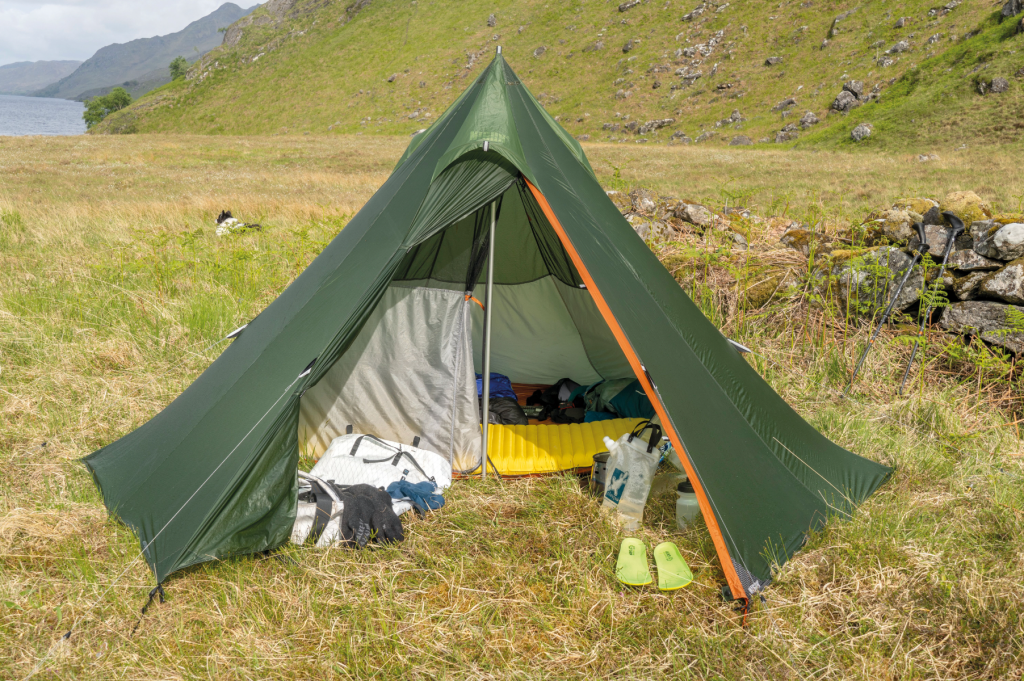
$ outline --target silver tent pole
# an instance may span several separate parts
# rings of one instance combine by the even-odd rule
[[[488,239],[487,278],[485,293],[482,355],[483,367],[482,402],[481,408],[482,414],[482,436],[481,477],[486,479],[487,473],[490,382],[490,367],[491,313],[494,275],[494,251],[496,212],[496,200],[491,205],[491,220]]]

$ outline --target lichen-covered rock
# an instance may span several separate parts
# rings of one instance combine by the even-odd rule
[[[811,111],[807,111],[801,118],[799,122],[801,128],[806,129],[810,128],[810,127],[819,123],[818,117]]]
[[[976,301],[952,303],[945,311],[940,322],[941,327],[950,332],[972,335],[979,335],[983,340],[1008,349],[1016,354],[1024,351],[1024,335],[1021,331],[1021,322],[1024,312],[1020,308],[996,302]]]
[[[990,259],[982,256],[972,249],[965,249],[952,252],[949,257],[947,265],[951,270],[966,271],[986,271],[998,269],[1004,264],[999,261]]]
[[[711,225],[714,220],[714,216],[712,212],[705,207],[698,204],[681,203],[674,208],[674,216],[684,221],[700,227],[706,227]]]
[[[992,216],[992,221],[1003,225],[1013,223],[1024,223],[1024,213],[1003,213]]]
[[[656,211],[657,206],[654,195],[649,189],[638,188],[631,191],[629,195],[633,211],[638,213],[650,215]]]
[[[781,243],[788,247],[801,252],[806,256],[810,254],[811,238],[811,233],[806,229],[790,229],[785,232],[780,239]]]
[[[940,261],[947,247],[948,242],[953,233],[952,228],[943,224],[924,224],[926,242],[929,248],[929,252],[933,260]],[[971,248],[973,242],[969,236],[961,234],[957,238],[950,253],[951,259],[955,252]],[[919,248],[919,240],[916,235],[907,244],[914,249]]]
[[[916,237],[916,232],[912,226],[916,223],[922,221],[922,216],[915,212],[894,208],[875,214],[880,221],[876,223],[875,229],[892,243],[899,244],[908,244],[912,238]]]
[[[951,212],[962,220],[965,225],[970,225],[974,222],[984,220],[991,217],[991,205],[972,191],[950,192],[940,203],[940,207],[943,212]]]
[[[953,291],[959,300],[970,300],[977,297],[978,289],[983,279],[988,276],[986,272],[980,271],[973,271],[964,276],[954,278],[953,287]]]
[[[851,131],[851,137],[855,142],[859,142],[871,136],[874,128],[872,124],[868,123],[861,123]]]
[[[1005,261],[1014,260],[1024,256],[1024,223],[1011,223],[988,231],[982,238],[975,240],[974,249],[979,255]]]
[[[976,242],[982,241],[990,237],[996,230],[1000,226],[993,220],[982,220],[971,223],[967,231],[972,239]]]
[[[673,239],[676,235],[676,231],[669,225],[663,221],[652,218],[648,216],[630,213],[624,216],[639,236],[646,241],[657,241]]]
[[[896,209],[907,210],[924,216],[930,210],[939,206],[938,202],[932,199],[924,198],[900,198],[895,201],[892,207]]]
[[[872,315],[882,312],[886,308],[895,289],[912,262],[912,257],[893,247],[881,247],[862,254],[835,266],[832,273],[836,280],[840,303],[853,313]],[[896,300],[893,310],[902,311],[919,300],[924,282],[919,265],[911,274]]]
[[[939,206],[935,205],[926,212],[922,213],[923,223],[925,225],[941,225],[945,224],[944,218],[942,216]]]
[[[981,282],[978,290],[980,295],[997,298],[1013,304],[1024,304],[1024,257],[1011,262],[1001,269],[985,276]]]

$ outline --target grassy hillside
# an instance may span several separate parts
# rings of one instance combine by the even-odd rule
[[[0,138],[0,526],[0,678],[329,679],[370,678],[1021,679],[1024,667],[1024,467],[1018,425],[1003,407],[1020,408],[1020,370],[1005,375],[1006,364],[976,366],[929,342],[920,379],[904,398],[894,395],[909,349],[887,331],[879,339],[850,399],[837,398],[871,327],[824,313],[808,295],[783,296],[755,310],[736,305],[736,291],[756,282],[767,263],[790,268],[806,283],[806,259],[777,241],[786,216],[829,215],[828,226],[909,193],[940,196],[949,190],[979,188],[998,210],[1018,210],[1024,179],[1011,153],[969,149],[924,165],[894,154],[593,145],[587,151],[604,186],[626,191],[640,182],[715,206],[735,195],[766,220],[751,224],[749,252],[731,251],[695,238],[662,246],[659,254],[714,323],[758,354],[748,356],[760,374],[813,425],[842,446],[896,468],[892,478],[847,521],[833,521],[785,565],[741,629],[741,616],[717,596],[722,572],[704,525],[677,531],[671,491],[653,495],[638,535],[648,544],[675,541],[696,575],[693,585],[673,593],[621,587],[613,573],[622,532],[570,478],[459,482],[449,490],[446,507],[422,520],[405,516],[406,541],[396,547],[360,552],[287,545],[277,556],[247,556],[183,569],[165,583],[168,600],[138,617],[153,582],[133,534],[110,517],[79,458],[139,426],[176,397],[224,349],[223,335],[261,311],[323,248],[385,180],[405,145],[399,137],[229,137],[152,135],[129,137]],[[217,238],[212,220],[223,208],[264,225],[263,231]]]
[[[690,17],[696,1],[646,0],[621,12],[618,0],[520,1],[360,0],[276,0],[261,7],[229,33],[230,43],[204,57],[184,82],[174,83],[150,95],[97,131],[183,132],[243,134],[300,133],[409,133],[433,121],[485,66],[499,43],[516,72],[570,132],[591,139],[667,141],[674,132],[696,139],[706,131],[720,145],[739,135],[774,141],[779,131],[812,110],[822,122],[806,131],[796,129],[797,144],[846,141],[855,124],[868,120],[877,126],[869,144],[912,150],[1019,139],[1024,100],[1020,57],[1024,36],[1013,34],[1014,21],[998,22],[999,4],[974,0],[930,16],[936,0],[869,0],[861,3],[784,0],[700,4],[704,12]],[[865,98],[873,91],[881,98],[847,114],[827,114],[844,81],[862,80]],[[1006,77],[1009,91],[982,96],[976,91],[978,78]],[[676,122],[641,136],[624,129],[631,122],[666,118]],[[771,109],[788,97],[797,101],[784,112]],[[900,41],[906,41],[907,51],[887,53]]]

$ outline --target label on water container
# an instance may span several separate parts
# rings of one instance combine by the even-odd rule
[[[605,498],[615,505],[619,504],[621,498],[629,477],[629,473],[620,469],[615,468],[609,477],[606,487],[606,493]]]

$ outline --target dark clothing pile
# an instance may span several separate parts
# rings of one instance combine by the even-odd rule
[[[509,425],[528,425],[529,421],[519,404],[509,378],[499,373],[491,372],[490,377],[490,389],[487,413],[488,413],[488,424]],[[483,387],[483,379],[481,374],[476,374],[477,382],[478,399],[480,403],[480,412],[483,413],[482,397]]]

